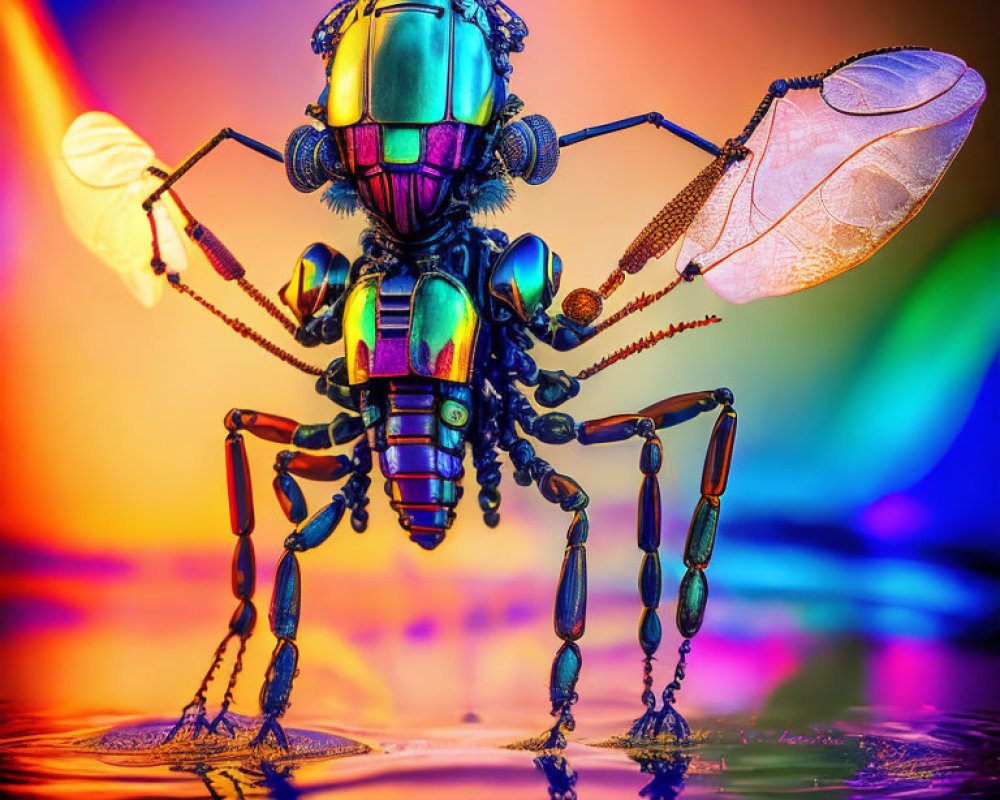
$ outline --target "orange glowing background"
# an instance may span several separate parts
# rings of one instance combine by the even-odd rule
[[[316,3],[78,2],[63,31],[40,0],[0,0],[0,152],[0,371],[0,530],[7,555],[0,597],[5,604],[2,698],[21,708],[56,714],[106,711],[166,715],[187,702],[231,613],[222,416],[235,405],[318,422],[335,413],[305,378],[227,331],[196,306],[172,294],[149,312],[70,235],[58,206],[52,161],[64,130],[78,111],[97,107],[121,117],[173,165],[225,125],[279,147],[321,89],[322,69],[307,38],[326,8]],[[492,533],[482,525],[470,492],[447,543],[431,555],[406,542],[375,480],[369,533],[342,530],[318,552],[305,554],[301,667],[289,719],[319,717],[358,727],[442,723],[473,710],[496,724],[538,729],[546,719],[548,670],[556,644],[549,611],[569,521],[532,491],[514,487],[505,466],[503,523]],[[666,3],[658,0],[522,0],[517,6],[531,28],[526,51],[514,58],[513,90],[564,132],[654,109],[717,142],[739,131],[772,78],[814,73],[856,52],[896,43],[926,44],[959,54],[991,80],[996,64],[989,3],[936,4],[895,1]],[[744,307],[726,307],[702,286],[691,286],[634,321],[619,341],[594,343],[565,358],[540,353],[542,367],[578,369],[654,326],[718,311],[727,323],[683,336],[592,380],[568,411],[580,419],[634,409],[671,394],[725,384],[737,390],[745,446],[782,448],[823,428],[821,416],[840,391],[838,381],[899,296],[918,279],[926,257],[962,227],[996,210],[996,115],[984,112],[969,143],[920,219],[869,265],[812,292]],[[511,211],[487,222],[516,235],[529,230],[545,238],[564,260],[564,290],[599,284],[641,226],[707,161],[702,153],[655,130],[638,130],[567,150],[557,176],[546,187],[522,187]],[[594,451],[540,449],[545,458],[579,478],[593,498],[591,553],[592,593],[578,718],[583,723],[634,716],[639,690],[634,516],[637,447]],[[362,221],[334,218],[318,201],[290,190],[281,168],[234,145],[225,145],[179,184],[179,194],[242,260],[255,283],[275,295],[306,244],[324,240],[353,257]],[[743,607],[722,590],[713,602],[684,697],[688,710],[712,713],[755,708],[806,659],[815,641],[790,611],[757,604],[742,636],[732,633]],[[664,562],[678,562],[708,423],[672,433],[664,487],[668,510]],[[267,609],[270,575],[288,528],[269,490],[273,445],[249,442],[257,489],[258,608]],[[283,332],[194,258],[187,279],[213,301],[283,343]],[[237,693],[238,710],[252,714],[272,642],[262,616]],[[663,284],[672,262],[667,258],[627,285],[632,294]],[[903,701],[926,701],[929,682]],[[322,489],[308,493],[313,509],[324,501]],[[306,353],[317,364],[341,353]],[[712,618],[730,622],[713,634]]]

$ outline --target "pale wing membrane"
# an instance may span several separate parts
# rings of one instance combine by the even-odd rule
[[[793,90],[774,102],[746,143],[752,155],[731,166],[687,232],[676,266],[681,271],[692,261],[700,267],[715,294],[736,303],[798,291],[821,283],[865,261],[919,211],[966,139],[986,92],[981,76],[955,57],[928,51],[901,51],[859,59],[826,77],[822,89]]]
[[[60,182],[60,197],[65,215],[74,233],[90,250],[118,274],[131,292],[143,305],[152,306],[162,293],[162,280],[151,271],[152,234],[148,218],[141,206],[143,200],[160,185],[161,181],[146,170],[156,162],[153,151],[145,142],[114,117],[102,112],[89,112],[74,120],[63,140],[62,157],[67,171]],[[154,218],[162,258],[171,274],[182,271],[188,265],[185,244],[180,234],[183,216],[168,195],[154,206]]]
[[[114,116],[105,112],[86,112],[75,119],[68,129],[62,141],[62,155],[71,173],[80,181],[95,188],[108,188],[120,186],[140,178],[143,171],[153,164],[154,152],[150,146]]]

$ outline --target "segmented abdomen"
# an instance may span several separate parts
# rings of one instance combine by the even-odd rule
[[[379,423],[379,461],[393,507],[399,515],[401,527],[410,533],[410,539],[425,549],[434,549],[443,540],[455,517],[454,509],[460,497],[467,426],[472,415],[471,392],[468,385],[400,380],[389,383],[384,417]]]

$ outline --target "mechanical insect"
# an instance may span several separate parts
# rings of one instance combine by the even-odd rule
[[[702,625],[708,594],[707,570],[712,556],[738,426],[732,391],[721,387],[649,400],[645,407],[581,422],[555,409],[575,396],[588,377],[665,339],[721,320],[711,316],[658,329],[577,374],[539,368],[530,351],[537,345],[563,353],[591,340],[686,283],[703,277],[714,292],[731,303],[784,294],[817,285],[864,261],[917,213],[965,141],[986,92],[981,77],[956,57],[920,48],[894,48],[863,54],[816,75],[774,82],[741,134],[715,145],[652,112],[559,137],[545,116],[523,113],[524,103],[510,91],[511,56],[522,50],[528,27],[503,0],[340,0],[316,27],[310,44],[325,66],[323,93],[305,110],[311,121],[293,131],[281,153],[237,131],[225,128],[174,170],[163,167],[145,142],[110,114],[89,111],[74,122],[62,143],[66,168],[96,199],[74,224],[83,240],[145,297],[155,281],[193,299],[243,336],[313,378],[317,391],[342,410],[316,425],[239,407],[225,415],[225,454],[233,534],[232,588],[237,606],[201,684],[168,737],[233,731],[229,711],[246,644],[255,628],[254,504],[243,436],[247,434],[286,447],[276,457],[273,490],[292,529],[278,565],[268,621],[276,642],[260,695],[261,719],[255,742],[287,746],[281,725],[299,663],[300,555],[323,544],[347,516],[354,531],[365,531],[375,466],[402,528],[421,549],[440,547],[456,517],[468,465],[474,472],[478,505],[488,527],[500,524],[501,457],[510,461],[514,483],[537,490],[566,514],[568,532],[553,614],[558,644],[550,675],[552,726],[537,742],[540,749],[562,748],[572,729],[587,604],[588,495],[577,482],[537,455],[533,443],[588,446],[635,440],[640,447],[637,527],[643,710],[628,734],[638,741],[666,733],[685,741],[689,726],[674,708],[692,639]],[[564,275],[563,262],[547,243],[531,233],[516,237],[475,224],[476,213],[504,207],[515,180],[541,185],[556,172],[563,148],[645,123],[661,128],[704,150],[712,160],[639,234],[601,287],[569,291],[558,314],[552,308]],[[360,254],[352,259],[322,242],[305,248],[275,303],[249,282],[241,262],[176,196],[176,182],[227,139],[283,164],[292,187],[303,193],[319,191],[332,210],[368,216]],[[661,644],[660,431],[710,412],[717,412],[686,544],[676,610],[680,658],[660,702],[653,690],[653,659]],[[306,348],[342,347],[327,367],[315,367],[209,303],[182,278],[188,238],[225,280],[234,282]],[[603,304],[632,275],[683,238],[674,272],[660,291],[641,295],[607,316]],[[207,688],[231,643],[238,651],[217,714],[208,713]],[[340,483],[329,504],[309,515],[298,480]]]

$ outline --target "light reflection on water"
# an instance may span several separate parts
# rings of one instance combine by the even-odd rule
[[[170,723],[119,722],[117,740],[108,738],[108,727],[9,737],[0,744],[0,779],[12,797],[60,797],[73,794],[117,800],[136,798],[349,797],[353,799],[469,797],[484,798],[604,798],[795,797],[864,798],[919,797],[994,797],[1000,790],[997,766],[1000,755],[1000,716],[942,715],[878,724],[866,713],[866,721],[812,728],[808,733],[759,729],[749,720],[706,721],[696,727],[696,743],[679,750],[668,746],[636,750],[608,747],[608,740],[574,741],[562,755],[539,755],[503,748],[517,734],[471,725],[458,729],[415,732],[405,738],[353,731],[316,731],[299,740],[302,748],[291,757],[275,753],[216,753],[210,758],[191,758],[192,748],[123,751],[122,743],[155,741]],[[326,753],[350,753],[353,738],[376,746],[367,754],[326,757]]]

